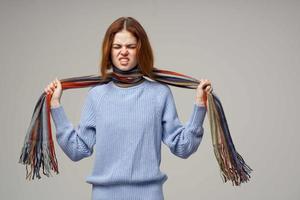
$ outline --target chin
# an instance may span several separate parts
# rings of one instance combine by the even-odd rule
[[[118,68],[124,71],[132,69],[134,66],[126,65],[119,65]]]

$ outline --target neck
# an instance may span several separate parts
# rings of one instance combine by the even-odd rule
[[[145,80],[139,66],[137,65],[131,69],[129,70],[122,70],[113,65],[112,66],[112,71],[113,69],[112,76],[112,81],[117,85],[121,87],[129,87],[137,85],[141,83]]]

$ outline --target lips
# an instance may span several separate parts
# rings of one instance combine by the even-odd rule
[[[129,58],[121,58],[118,60],[123,61],[129,61]]]

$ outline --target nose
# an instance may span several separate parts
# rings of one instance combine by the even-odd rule
[[[124,55],[128,54],[128,52],[127,48],[122,48],[121,50],[121,54]]]

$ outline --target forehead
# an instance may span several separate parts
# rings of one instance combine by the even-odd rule
[[[133,36],[133,34],[125,30],[121,31],[115,34],[113,42],[115,45],[115,43],[122,44],[130,44],[135,43],[137,42],[136,37]]]

